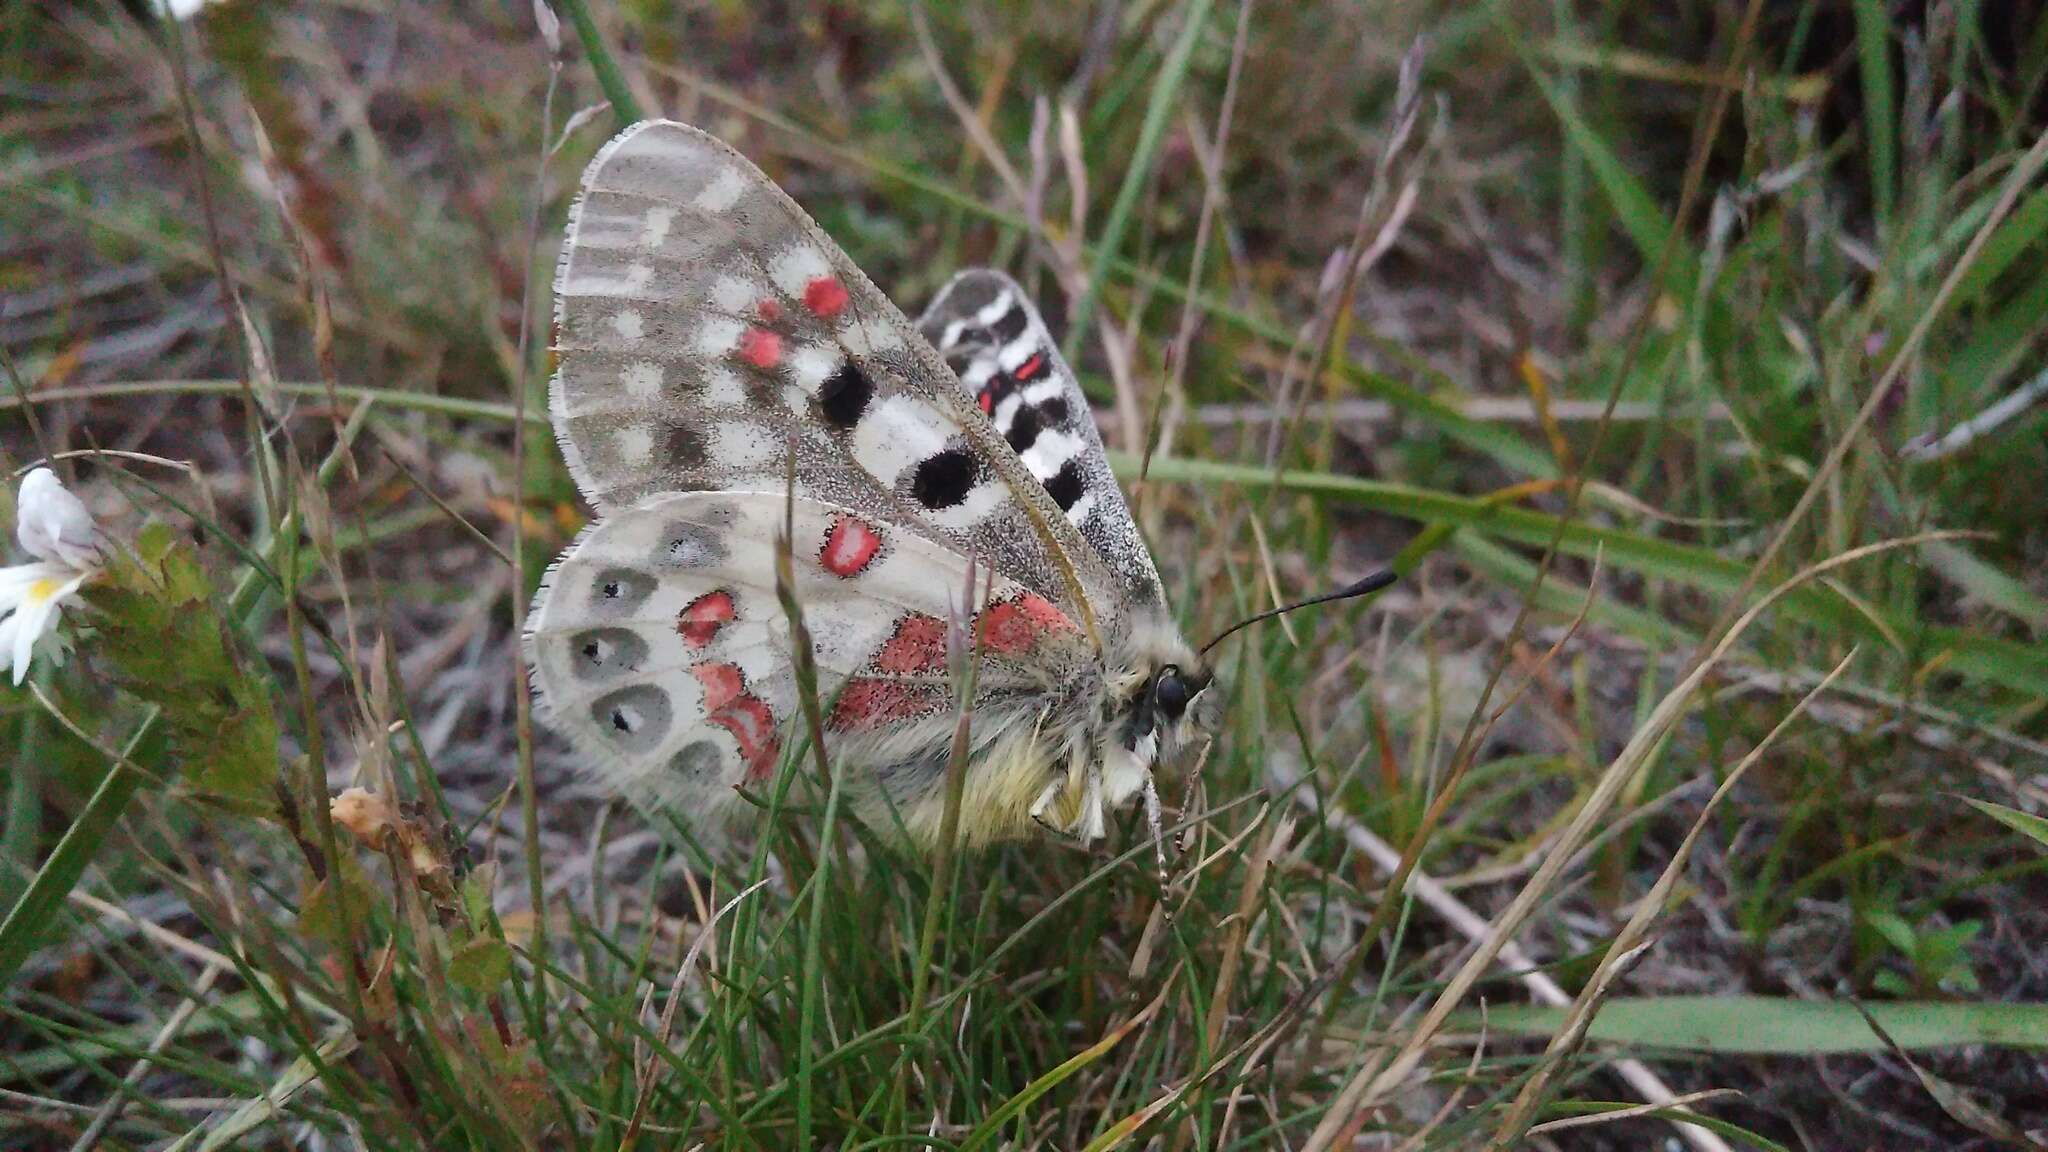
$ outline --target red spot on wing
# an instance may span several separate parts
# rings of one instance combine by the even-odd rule
[[[1052,631],[1077,631],[1075,625],[1055,606],[1039,595],[1027,592],[1020,596],[991,605],[982,615],[980,639],[985,651],[1000,655],[1017,655],[1035,647],[1043,634]]]
[[[732,735],[747,765],[747,780],[757,781],[771,774],[781,747],[773,713],[764,700],[746,689],[744,673],[734,664],[705,662],[690,667],[703,686],[707,722],[720,726]]]
[[[899,619],[892,635],[881,647],[872,663],[878,671],[900,675],[925,673],[943,670],[946,663],[946,625],[936,617],[921,613],[910,613]]]
[[[782,357],[782,342],[779,334],[757,327],[746,329],[739,340],[738,353],[743,360],[757,368],[766,369],[774,367]]]
[[[747,763],[747,779],[752,782],[766,779],[772,772],[781,749],[772,709],[759,697],[748,692],[737,697],[708,716],[709,721],[726,729],[733,737]]]
[[[849,294],[844,285],[836,277],[822,276],[810,280],[806,286],[804,296],[805,306],[819,317],[829,319],[837,315],[848,304]]]
[[[977,399],[979,407],[984,414],[991,414],[995,403],[994,388],[985,388],[978,395]]]
[[[701,663],[691,666],[690,670],[699,680],[703,687],[706,713],[715,714],[745,691],[744,676],[736,665],[729,663]]]
[[[765,322],[773,323],[781,320],[784,314],[783,306],[779,301],[771,297],[760,300],[757,305],[757,312],[760,318]]]
[[[682,609],[677,618],[677,630],[687,645],[693,648],[701,648],[711,643],[721,626],[735,618],[736,608],[732,594],[724,590],[717,590],[697,597]]]
[[[826,726],[839,731],[856,731],[909,721],[941,710],[947,702],[946,691],[938,685],[910,683],[885,679],[861,677],[847,681],[838,696]]]
[[[843,578],[853,577],[867,568],[881,551],[882,539],[876,529],[856,517],[842,513],[835,517],[819,555],[819,563],[828,571]]]
[[[1044,366],[1044,358],[1043,353],[1035,353],[1019,366],[1013,374],[1018,381],[1027,381],[1038,374]]]

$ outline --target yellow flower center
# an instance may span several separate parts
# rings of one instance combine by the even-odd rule
[[[27,589],[27,600],[38,602],[48,600],[56,594],[61,586],[57,580],[46,578],[35,580]]]

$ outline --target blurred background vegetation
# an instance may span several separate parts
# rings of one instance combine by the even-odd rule
[[[0,1142],[20,1147],[1306,1148],[2003,1148],[2048,1132],[2048,324],[2048,23],[2031,4],[1867,0],[1366,4],[1126,0],[1060,5],[601,1],[568,5],[229,0],[169,22],[149,4],[13,2],[1,10],[0,439],[12,467],[49,455],[138,564],[97,596],[72,659],[1,695]],[[718,133],[773,176],[912,314],[960,266],[997,263],[1023,279],[1071,348],[1190,634],[1396,561],[1406,579],[1385,596],[1264,627],[1225,657],[1230,717],[1199,778],[1166,783],[1179,842],[1163,889],[1139,819],[1097,856],[1039,842],[933,863],[841,823],[799,764],[740,856],[710,860],[584,782],[564,747],[522,725],[515,622],[534,581],[587,515],[539,418],[515,453],[516,413],[544,414],[550,272],[577,173],[622,120],[607,98]],[[1598,1016],[1555,1042],[1573,1000]]]

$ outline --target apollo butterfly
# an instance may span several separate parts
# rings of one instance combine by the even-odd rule
[[[786,526],[824,705],[824,746],[864,815],[928,843],[938,837],[953,718],[946,621],[967,615],[980,636],[964,831],[970,843],[1009,838],[1042,826],[1086,842],[1104,835],[1106,815],[1142,793],[1157,816],[1153,774],[1215,727],[1221,694],[1208,665],[1175,628],[1155,567],[1111,472],[1084,395],[1023,290],[990,269],[959,273],[914,326],[771,180],[723,142],[681,123],[650,121],[628,128],[588,165],[556,279],[558,368],[550,413],[564,456],[597,517],[550,571],[529,619],[528,656],[545,713],[611,785],[707,828],[734,805],[735,789],[771,777],[800,724],[791,637],[775,588],[775,547]],[[972,559],[993,572],[984,597],[956,605]]]

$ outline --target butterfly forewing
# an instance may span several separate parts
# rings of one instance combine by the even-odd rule
[[[954,276],[920,318],[918,328],[952,368],[963,388],[1118,580],[1125,605],[1131,608],[1162,607],[1164,596],[1159,577],[1110,468],[1087,399],[1023,289],[1007,275],[992,269],[972,269]]]
[[[774,588],[774,551],[788,504],[783,493],[699,492],[658,497],[611,514],[583,535],[551,572],[528,625],[529,659],[552,723],[569,734],[613,787],[702,817],[731,803],[734,788],[770,778],[799,711],[788,624]],[[978,631],[984,660],[976,681],[978,707],[1041,697],[1085,672],[1091,656],[1078,625],[1042,596],[1009,579],[996,577],[983,600],[964,612],[958,604],[969,561],[959,553],[854,510],[798,498],[789,522],[795,591],[811,634],[828,747],[857,740],[878,748],[885,733],[949,717],[952,701],[947,659],[947,623],[957,615]],[[937,778],[945,742],[938,740],[928,765],[907,745],[893,767]]]
[[[1115,622],[1120,584],[959,385],[927,341],[781,190],[724,143],[684,124],[649,121],[628,130],[604,148],[587,170],[557,279],[560,366],[551,400],[558,438],[581,486],[603,513],[664,493],[718,490],[780,491],[793,462],[797,493],[923,535],[959,555],[974,555],[1048,600],[1091,635]]]

